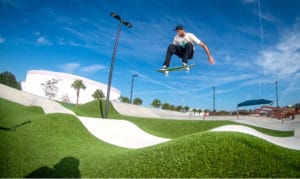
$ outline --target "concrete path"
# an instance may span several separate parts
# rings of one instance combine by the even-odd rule
[[[245,126],[237,125],[226,125],[228,126],[224,126],[213,129],[210,131],[224,131],[237,132],[249,134],[265,140],[272,143],[282,147],[296,150],[300,150],[300,138],[294,137],[275,137],[266,135],[251,128]]]

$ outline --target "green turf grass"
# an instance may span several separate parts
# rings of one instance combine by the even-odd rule
[[[79,166],[88,168],[91,165],[95,165],[94,160],[103,160],[113,154],[120,152],[126,151],[129,149],[124,149],[102,142],[90,134],[82,125],[78,119],[74,116],[66,114],[51,114],[45,115],[42,109],[37,107],[24,107],[24,106],[9,102],[0,98],[0,147],[1,151],[0,158],[1,163],[0,170],[0,177],[24,177],[36,169],[43,166],[53,166],[66,157],[72,157],[81,161]],[[61,176],[63,171],[59,171],[56,175]],[[71,177],[69,174],[64,177]],[[18,126],[14,130],[13,126]],[[68,171],[68,166],[65,166]]]
[[[116,119],[124,119],[132,122],[147,132],[157,136],[169,138],[174,138],[179,137],[197,132],[203,132],[218,127],[231,124],[242,125],[248,126],[268,135],[280,137],[287,137],[295,135],[293,131],[279,131],[273,130],[237,123],[230,121],[214,121],[192,120],[172,120],[147,118],[133,117],[120,115],[114,108],[110,102],[109,113],[109,117]],[[100,103],[99,101],[93,101],[88,103],[80,105],[77,107],[74,105],[67,105],[63,103],[62,104],[72,110],[78,115],[90,117],[101,117],[100,106],[102,106],[102,112],[105,107],[99,104],[105,104],[105,100]]]
[[[203,177],[215,177],[213,178],[229,177],[299,177],[300,173],[300,152],[281,148],[257,138],[245,134],[224,132],[219,133],[215,132],[208,132],[206,133],[197,133],[180,138],[167,143],[143,149],[128,152],[121,155],[116,155],[107,164],[106,160],[102,165],[109,166],[118,166],[121,170],[115,170],[115,168],[107,167],[109,171],[105,171],[99,170],[95,176],[114,177],[157,177],[161,178],[178,177],[183,178],[190,177],[194,178]],[[118,161],[125,161],[120,163]]]
[[[0,177],[68,177],[182,177],[300,177],[300,152],[279,147],[260,139],[246,134],[223,132],[199,132],[174,139],[166,143],[142,149],[135,150],[125,149],[102,142],[91,135],[74,116],[65,114],[53,114],[45,115],[41,109],[36,107],[26,107],[0,99],[0,173]]]

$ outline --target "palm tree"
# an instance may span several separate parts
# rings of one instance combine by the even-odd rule
[[[185,106],[184,109],[185,112],[188,112],[190,108],[191,107]]]
[[[102,90],[97,89],[93,94],[92,97],[97,100],[104,99],[105,97],[105,96]]]
[[[76,106],[78,106],[80,91],[80,89],[86,89],[86,87],[83,83],[82,80],[75,80],[73,84],[70,86],[72,87],[76,90],[76,94],[77,98],[76,102]]]
[[[162,109],[164,109],[168,110],[170,108],[170,104],[169,103],[166,103],[162,104]]]
[[[195,117],[196,115],[196,113],[198,110],[194,108],[193,111]]]
[[[203,112],[202,109],[198,109],[197,111],[199,114],[199,115]]]
[[[121,102],[126,103],[130,103],[130,101],[128,97],[120,96],[119,99]]]
[[[137,105],[141,105],[142,103],[142,99],[138,98],[135,98],[133,102],[133,104]]]
[[[154,99],[152,103],[151,104],[153,107],[158,108],[161,106],[161,101],[158,99]]]
[[[176,107],[176,111],[181,112],[182,112],[183,108],[184,107],[180,105]]]

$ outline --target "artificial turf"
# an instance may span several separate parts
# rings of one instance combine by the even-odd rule
[[[167,177],[300,177],[300,151],[286,149],[249,135],[237,133],[221,132],[200,132],[196,130],[184,133],[177,130],[173,132],[181,135],[172,135],[174,139],[166,143],[141,149],[134,150],[122,148],[108,144],[94,137],[86,130],[75,116],[64,114],[44,114],[42,109],[37,107],[27,107],[0,99],[0,177],[63,177],[67,178],[74,177]],[[190,124],[182,128],[190,129]],[[169,132],[163,133],[170,136]],[[154,125],[155,130],[159,129]],[[167,123],[168,119],[163,121]]]

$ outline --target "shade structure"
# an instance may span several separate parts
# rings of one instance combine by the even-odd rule
[[[265,104],[269,104],[273,103],[273,101],[264,99],[259,99],[255,100],[248,100],[238,104],[237,106],[239,107],[246,106],[256,105]]]

